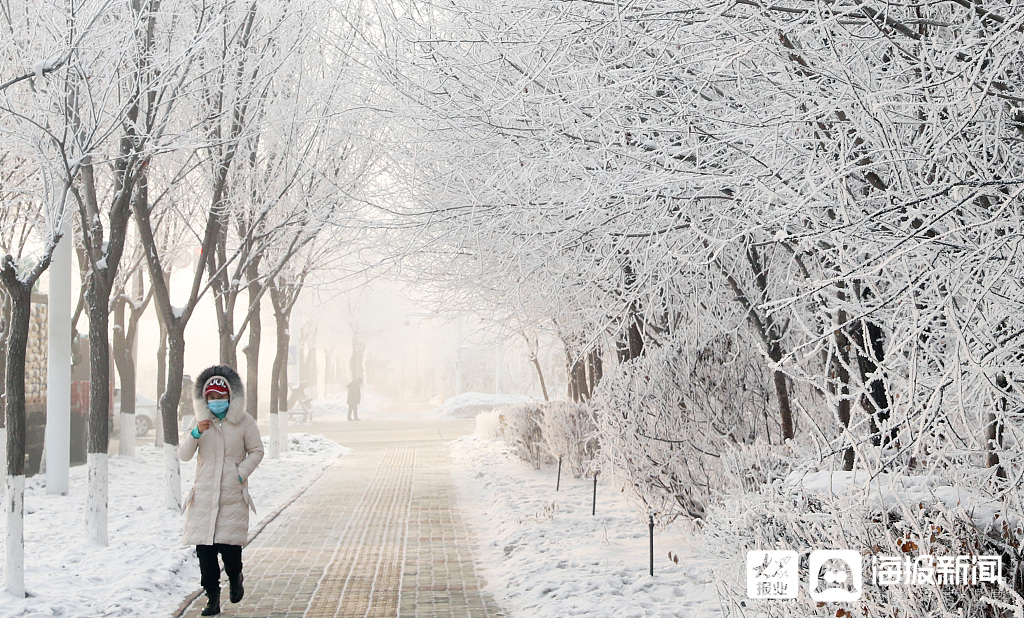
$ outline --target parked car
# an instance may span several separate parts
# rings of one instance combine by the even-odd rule
[[[154,428],[158,417],[158,402],[136,393],[135,422],[136,436],[140,437],[145,435]],[[120,389],[116,389],[114,396],[112,427],[115,432],[120,430],[120,422],[118,421],[120,412]]]

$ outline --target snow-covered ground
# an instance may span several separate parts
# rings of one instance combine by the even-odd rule
[[[72,467],[70,496],[46,495],[43,474],[26,479],[26,586],[29,598],[19,599],[0,591],[0,618],[25,617],[167,616],[172,613],[186,596],[199,587],[199,567],[192,548],[181,545],[182,515],[163,506],[163,453],[153,446],[138,446],[135,458],[112,456],[109,461],[110,486],[109,505],[109,545],[103,548],[84,541],[85,466]],[[250,519],[252,530],[302,489],[333,460],[348,451],[330,440],[309,434],[290,434],[290,450],[276,461],[266,457],[249,482],[258,513]],[[196,460],[181,465],[183,494],[192,483]],[[4,537],[5,521],[0,517],[0,538]]]
[[[472,392],[467,392],[445,399],[442,404],[429,413],[436,418],[461,419],[469,419],[482,412],[490,411],[498,407],[534,400],[530,396],[518,394],[499,394]]]
[[[556,492],[556,468],[535,469],[513,456],[502,440],[473,435],[453,442],[454,473],[463,510],[481,545],[482,574],[499,604],[515,618],[582,616],[623,618],[638,617],[713,617],[721,615],[717,593],[709,571],[713,561],[681,531],[670,528],[655,537],[655,577],[649,576],[649,532],[621,491],[599,481],[596,517],[591,515],[593,483],[588,479],[575,479],[563,469],[560,491]]]

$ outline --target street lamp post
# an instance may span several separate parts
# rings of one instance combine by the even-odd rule
[[[62,224],[62,236],[53,254],[49,273],[48,310],[47,409],[45,440],[46,490],[48,494],[67,495],[69,490],[71,402],[71,343],[72,233],[70,217]]]

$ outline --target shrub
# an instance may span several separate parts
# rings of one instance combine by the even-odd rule
[[[561,401],[547,402],[542,405],[543,415],[541,426],[543,439],[549,453],[555,457],[564,456],[564,460],[576,479],[593,472],[593,463],[600,449],[597,428],[591,409],[587,405]]]
[[[497,410],[493,410],[479,413],[475,418],[475,434],[479,437],[485,439],[496,439],[502,437],[501,413]]]
[[[744,484],[740,477],[727,475],[722,460],[740,445],[752,443],[766,432],[766,419],[774,416],[767,369],[756,349],[729,335],[722,335],[697,348],[678,342],[621,365],[605,375],[591,403],[596,410],[602,448],[611,464],[625,476],[643,502],[664,522],[681,515],[701,519],[710,500],[723,491],[732,491]],[[760,483],[772,475],[762,469]]]
[[[504,407],[499,409],[500,414],[502,435],[506,442],[520,458],[539,469],[542,465],[553,461],[544,441],[542,433],[543,410],[539,402],[527,402]]]

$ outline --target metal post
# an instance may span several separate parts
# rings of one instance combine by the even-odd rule
[[[556,492],[559,491],[560,485],[560,479],[562,464],[562,455],[559,455],[558,462],[558,471],[556,483]]]
[[[592,512],[592,516],[596,515],[596,500],[597,486],[598,474],[595,470],[594,476],[593,487],[593,499]]]
[[[654,525],[653,514],[649,514],[649,524],[650,546],[650,574],[653,578],[654,572]]]

